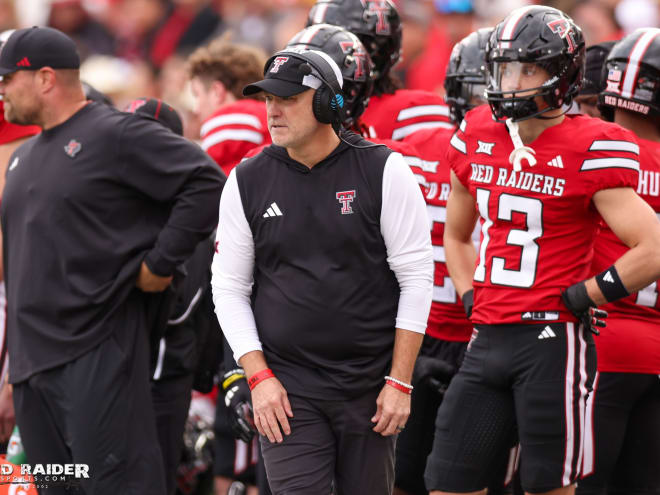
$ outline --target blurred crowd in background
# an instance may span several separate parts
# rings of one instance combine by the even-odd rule
[[[315,0],[0,0],[0,31],[34,25],[52,26],[68,34],[77,42],[83,62],[81,69],[82,79],[109,96],[119,109],[138,96],[160,97],[180,111],[183,117],[186,138],[199,139],[199,123],[192,111],[193,104],[186,71],[186,58],[197,47],[219,36],[260,47],[268,54],[284,47],[289,39],[305,26],[308,12]],[[582,27],[588,45],[616,39],[640,27],[660,26],[660,0],[548,0],[540,2],[525,0],[395,0],[404,22],[402,60],[394,69],[407,88],[442,92],[445,69],[453,45],[476,28],[494,25],[513,9],[530,3],[542,3],[564,10]]]

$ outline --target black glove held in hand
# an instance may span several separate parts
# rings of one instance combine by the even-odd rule
[[[244,371],[241,368],[227,371],[223,376],[222,383],[222,388],[225,404],[229,410],[230,422],[236,438],[243,440],[247,443],[251,442],[257,430],[254,424],[254,420],[251,402],[251,393],[249,389]]]
[[[473,289],[469,289],[471,290],[466,291],[461,298],[467,317],[470,318],[472,313],[473,305]]]
[[[585,327],[597,335],[600,333],[597,327],[606,327],[605,319],[609,316],[606,311],[598,309],[595,304],[588,296],[585,283],[579,282],[569,287],[564,291],[561,292],[562,299],[565,305],[580,321]]]
[[[443,360],[428,356],[419,356],[416,361],[412,379],[412,384],[415,386],[427,385],[433,390],[441,395],[445,392],[450,381],[457,371],[455,367]]]

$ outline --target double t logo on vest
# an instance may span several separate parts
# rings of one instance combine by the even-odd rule
[[[341,211],[341,215],[352,214],[355,212],[352,209],[351,205],[356,195],[356,190],[350,190],[348,191],[344,191],[336,192],[336,198],[342,206]]]

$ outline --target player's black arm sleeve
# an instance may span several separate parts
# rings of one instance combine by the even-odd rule
[[[166,225],[159,233],[155,244],[144,260],[155,275],[166,276],[173,274],[174,267],[186,260],[192,253],[199,242],[208,237],[217,225],[219,200],[226,178],[217,165],[199,146],[171,132],[160,124],[143,118],[128,118],[120,135],[119,154],[120,179],[141,193],[171,209]]]

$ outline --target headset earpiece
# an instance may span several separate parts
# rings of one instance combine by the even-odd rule
[[[317,54],[313,53],[297,53],[296,56],[306,61],[297,68],[303,75],[312,75],[320,79],[322,84],[315,92],[312,103],[314,116],[320,123],[340,126],[344,119],[344,99],[338,79],[328,61],[324,59],[322,55]]]
[[[323,85],[315,91],[313,99],[313,109],[314,115],[319,122],[325,124],[331,124],[339,119],[337,108],[337,104],[333,105],[335,98],[329,88]]]

